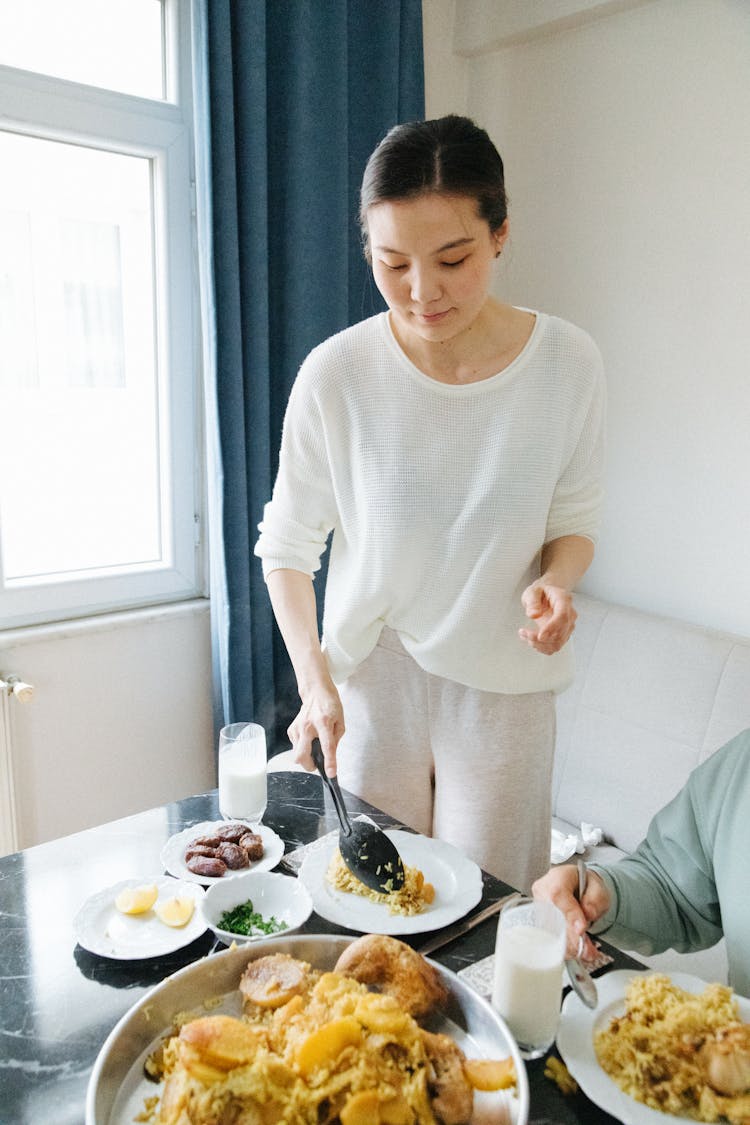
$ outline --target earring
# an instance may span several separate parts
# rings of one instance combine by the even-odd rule
[[[495,257],[496,259],[500,257],[501,255],[501,250],[497,250]]]

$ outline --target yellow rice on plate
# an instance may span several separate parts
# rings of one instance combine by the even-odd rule
[[[594,1048],[600,1064],[625,1092],[637,1100],[661,1112],[707,1122],[729,1121],[735,1125],[750,1125],[750,1093],[724,1097],[709,1086],[699,1051],[700,1045],[716,1031],[739,1020],[738,1002],[731,988],[718,984],[708,984],[702,993],[694,994],[678,987],[664,974],[635,975],[627,987],[625,1012],[594,1035]]]
[[[421,913],[434,899],[434,887],[424,879],[423,873],[417,868],[404,864],[404,883],[401,889],[386,894],[377,892],[368,887],[355,877],[343,861],[340,851],[336,847],[329,864],[326,877],[329,883],[340,891],[357,894],[387,906],[391,914],[411,916]]]

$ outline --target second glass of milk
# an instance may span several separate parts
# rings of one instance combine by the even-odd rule
[[[523,1057],[529,1059],[540,1057],[553,1045],[557,1032],[562,994],[563,964],[566,942],[566,925],[563,913],[550,902],[539,902],[526,898],[513,899],[501,912],[496,941],[492,1005],[502,1015],[515,1038]]]
[[[223,727],[220,733],[218,767],[219,793],[219,811],[225,819],[234,819],[255,823],[260,822],[267,806],[267,766],[266,737],[264,728],[257,723],[236,723]]]

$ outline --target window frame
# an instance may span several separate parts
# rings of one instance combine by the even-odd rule
[[[155,285],[160,457],[164,494],[170,499],[163,514],[164,551],[160,562],[55,577],[51,580],[5,580],[0,556],[0,629],[43,623],[206,595],[205,537],[200,533],[205,520],[205,465],[202,417],[201,362],[194,171],[190,0],[163,0],[166,85],[164,100],[152,100],[0,65],[1,129],[36,137],[147,158],[151,162],[154,212]]]

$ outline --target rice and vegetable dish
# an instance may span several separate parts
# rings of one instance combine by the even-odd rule
[[[738,1002],[731,988],[718,984],[708,984],[702,993],[694,994],[677,987],[665,974],[646,974],[633,977],[627,988],[625,1013],[612,1019],[608,1026],[595,1034],[594,1047],[601,1066],[628,1095],[662,1112],[706,1122],[729,1122],[733,1125],[750,1125],[750,1025],[740,1022]]]
[[[435,891],[433,885],[425,881],[423,874],[418,868],[404,865],[404,882],[402,888],[385,893],[380,893],[366,886],[347,867],[337,847],[333,853],[326,875],[328,882],[338,890],[348,893],[354,893],[386,905],[391,914],[411,916],[421,913],[434,899]]]
[[[245,1009],[240,1019],[221,1014],[188,1019],[163,1047],[160,1067],[166,1079],[159,1105],[151,1108],[151,1120],[167,1125],[326,1125],[467,1125],[472,1116],[474,1089],[495,1090],[516,1085],[512,1060],[467,1059],[451,1036],[424,1031],[414,1013],[425,1010],[425,1000],[443,995],[438,972],[409,947],[390,939],[385,950],[380,935],[367,935],[347,951],[336,970],[324,972],[285,954],[269,954],[250,962],[239,984]],[[360,978],[376,952],[382,969],[380,992],[372,992]],[[398,977],[413,978],[414,997],[404,992],[405,1007],[385,989]],[[392,955],[388,965],[382,960],[387,952]]]

